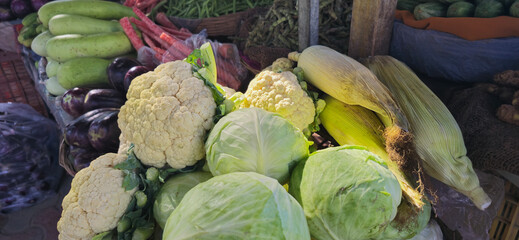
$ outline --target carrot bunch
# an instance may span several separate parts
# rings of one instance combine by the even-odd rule
[[[161,12],[155,15],[155,19],[160,25],[156,24],[149,18],[137,6],[132,9],[139,19],[132,17],[127,17],[120,19],[120,23],[133,46],[137,51],[146,45],[155,51],[155,57],[158,62],[166,62],[185,59],[196,47],[195,44],[187,44],[185,40],[191,37],[193,34],[184,28],[179,28],[171,22],[165,14]],[[216,49],[217,77],[220,84],[236,89],[240,88],[248,73],[239,61],[239,54],[234,44],[219,43]],[[135,30],[132,24],[141,32],[142,39]]]

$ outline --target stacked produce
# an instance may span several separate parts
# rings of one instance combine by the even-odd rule
[[[30,47],[33,40],[36,36],[44,31],[44,27],[37,20],[37,13],[30,13],[22,19],[22,25],[23,25],[22,29],[21,29],[17,39],[19,43],[26,47]]]
[[[49,63],[47,71],[49,78],[46,83],[47,90],[54,95],[62,95],[65,90],[77,87],[94,86],[108,87],[107,67],[111,64],[111,58],[131,53],[133,49],[129,40],[116,20],[126,16],[134,16],[133,11],[129,8],[114,2],[86,0],[88,1],[61,1],[46,3],[38,12],[38,19],[48,31],[43,32],[34,39],[31,45],[32,50],[41,56],[47,57]]]
[[[419,20],[425,19],[431,17],[467,17],[490,18],[500,16],[508,16],[519,17],[519,1],[509,0],[434,0],[430,1],[420,0],[399,0],[396,7],[400,10],[407,10],[413,13],[416,19]]]
[[[256,1],[238,0],[222,0],[218,1],[208,0],[197,1],[179,0],[163,0],[156,4],[156,11],[165,12],[167,16],[172,16],[184,18],[202,18],[217,17],[223,15],[234,13],[256,7],[267,7],[272,4],[272,0],[260,0]],[[126,0],[131,4],[134,0]]]

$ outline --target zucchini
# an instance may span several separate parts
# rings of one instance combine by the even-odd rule
[[[61,63],[58,62],[49,58],[47,58],[46,73],[49,78],[57,75],[57,72],[59,67]]]
[[[62,87],[59,83],[57,78],[55,77],[51,77],[45,81],[45,85],[46,89],[50,94],[55,96],[59,96],[63,95],[66,91],[66,89]]]
[[[118,21],[104,20],[83,16],[78,15],[62,14],[58,14],[51,18],[48,24],[50,32],[54,35],[73,34],[90,34],[111,32],[124,31]]]
[[[49,31],[45,31],[40,34],[36,36],[33,40],[31,44],[31,49],[37,54],[41,56],[47,57],[46,45],[49,39],[50,39],[53,37],[54,37]]]
[[[106,19],[104,20],[114,19],[118,20],[124,17],[130,17],[128,16],[136,17],[131,8],[115,2],[91,0],[85,0],[81,1],[56,1],[50,2],[42,6],[38,11],[38,16],[41,23],[46,27],[48,27],[49,20],[54,16],[60,14],[68,14],[86,16],[98,19]]]
[[[106,59],[90,57],[85,57],[81,58],[76,58],[63,63],[59,67],[57,73],[57,77],[60,85],[67,89],[70,89],[75,87],[96,86],[109,86],[107,71],[107,67],[110,65],[111,61]]]
[[[103,33],[86,35],[72,34],[68,34],[52,37],[47,43],[46,48],[48,56],[60,62],[64,62],[79,57],[89,57],[110,58],[126,54],[132,51],[133,48],[128,38],[124,32],[114,32],[112,33]]]

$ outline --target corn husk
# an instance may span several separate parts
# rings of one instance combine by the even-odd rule
[[[384,126],[375,113],[363,107],[359,106],[349,105],[337,100],[330,96],[324,96],[326,106],[320,116],[321,123],[330,135],[341,145],[358,145],[367,147],[368,150],[376,154],[387,163],[389,170],[391,170],[398,180],[404,196],[409,203],[420,210],[424,205],[424,195],[416,189],[417,185],[408,179],[404,173],[400,169],[396,161],[392,161],[385,149],[383,134],[384,132]]]
[[[418,155],[422,158],[425,172],[470,198],[478,208],[484,209],[490,205],[491,200],[481,187],[476,174],[473,169],[471,161],[466,155],[467,153],[462,135],[458,125],[454,118],[447,108],[435,94],[418,78],[414,72],[403,63],[389,56],[376,56],[367,59],[364,64],[386,85],[405,114],[410,124],[410,129],[414,137],[414,141]]]

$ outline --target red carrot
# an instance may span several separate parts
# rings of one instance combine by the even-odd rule
[[[167,32],[178,38],[182,40],[184,40],[192,36],[192,34],[190,33],[188,33],[177,30],[171,28],[163,27],[164,26],[160,27],[166,32]]]
[[[240,88],[241,82],[230,73],[224,68],[220,65],[217,64],[217,81],[218,83],[223,85],[234,89],[237,90]]]
[[[218,55],[224,58],[225,59],[231,59],[235,57],[235,52],[234,45],[232,44],[227,43],[223,43],[219,45],[217,51]]]
[[[179,30],[177,26],[171,22],[164,12],[160,12],[156,14],[155,19],[158,23],[165,27],[170,28],[175,30]]]
[[[129,17],[125,17],[121,19],[120,20],[120,24],[122,27],[125,33],[129,39],[132,45],[137,51],[144,46],[144,45],[141,40],[137,34],[134,30],[128,18]]]
[[[160,34],[164,31],[150,19],[141,11],[138,8],[134,7],[133,10],[134,12],[147,27],[157,35],[160,36]]]
[[[143,38],[146,44],[152,48],[152,49],[156,48],[160,48],[156,45],[158,44],[152,40],[148,35],[143,33]]]
[[[188,55],[194,50],[191,49],[182,42],[173,36],[170,35],[166,33],[162,33],[160,36],[161,40],[162,39],[168,43],[183,54],[187,56]]]

